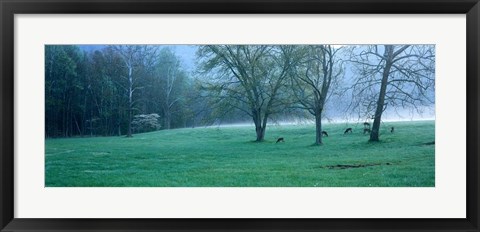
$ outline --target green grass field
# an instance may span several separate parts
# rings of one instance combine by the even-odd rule
[[[268,126],[266,133],[266,141],[261,143],[253,142],[255,135],[253,127],[225,127],[195,128],[167,130],[141,134],[135,134],[133,138],[111,137],[47,139],[45,143],[45,183],[46,187],[63,186],[87,187],[102,186],[142,187],[146,186],[168,187],[254,187],[387,187],[394,186],[411,187],[415,186],[430,187],[435,186],[435,146],[427,144],[435,140],[434,121],[418,121],[414,122],[387,122],[382,124],[380,143],[368,143],[368,136],[361,133],[362,124],[351,124],[347,126],[354,128],[353,134],[343,135],[346,124],[325,124],[324,128],[329,134],[322,146],[313,146],[315,131],[314,125]],[[285,143],[275,143],[277,137],[285,137]],[[395,126],[395,133],[391,134],[388,130],[388,126]]]

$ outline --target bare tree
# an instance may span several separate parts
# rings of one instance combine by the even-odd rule
[[[179,58],[168,48],[165,48],[161,50],[156,71],[161,81],[160,89],[162,97],[161,100],[161,106],[163,111],[164,129],[171,129],[171,124],[173,107],[181,100],[181,94],[175,92],[180,86],[182,79],[185,75],[185,74],[181,67]]]
[[[325,104],[330,94],[331,87],[337,83],[337,79],[343,73],[342,66],[342,62],[336,57],[336,53],[341,49],[336,49],[329,45],[318,45],[314,46],[305,46],[300,49],[305,50],[305,54],[300,64],[295,69],[292,76],[292,93],[298,103],[295,107],[307,110],[311,114],[315,117],[316,131],[316,136],[315,145],[322,145],[322,113],[325,107]]]
[[[136,102],[134,99],[134,93],[143,87],[140,83],[141,76],[139,72],[135,72],[137,68],[142,68],[147,69],[153,66],[155,62],[157,48],[152,46],[140,45],[112,45],[111,48],[118,53],[121,57],[124,63],[126,70],[126,74],[124,77],[127,82],[126,86],[121,86],[126,90],[128,97],[128,103],[127,107],[128,115],[128,120],[127,137],[132,137],[132,130],[131,126],[133,110]]]
[[[203,73],[207,80],[205,88],[215,95],[217,105],[221,106],[221,110],[234,109],[240,110],[252,118],[255,125],[256,137],[256,141],[264,141],[265,133],[268,118],[282,110],[281,89],[285,86],[289,71],[293,64],[291,57],[294,51],[293,46],[242,45],[209,45],[200,47],[198,54]]]
[[[388,107],[412,107],[420,112],[420,106],[426,106],[434,104],[435,68],[435,47],[431,45],[371,45],[369,46],[358,46],[353,49],[351,60],[356,68],[357,77],[352,88],[353,97],[356,107],[364,107],[366,115],[371,115],[374,120],[372,127],[369,141],[379,141],[379,131],[382,114]]]

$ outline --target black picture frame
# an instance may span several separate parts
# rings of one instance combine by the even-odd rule
[[[411,231],[479,231],[479,178],[478,139],[479,70],[479,25],[480,5],[477,0],[296,0],[137,0],[86,0],[82,1],[52,0],[0,0],[1,24],[0,90],[1,95],[0,110],[1,146],[0,163],[1,167],[0,176],[0,231],[201,231],[225,230],[244,231]],[[206,13],[247,13],[251,14],[262,13],[277,13],[330,14],[334,13],[357,14],[373,13],[392,14],[396,13],[419,14],[467,14],[467,93],[467,165],[467,186],[466,219],[254,219],[20,219],[14,218],[14,65],[14,14],[66,14],[115,14],[119,13],[136,14]]]

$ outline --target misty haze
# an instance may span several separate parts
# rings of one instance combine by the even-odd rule
[[[45,45],[45,186],[50,187],[114,187],[405,187],[435,187],[435,45],[384,45]]]

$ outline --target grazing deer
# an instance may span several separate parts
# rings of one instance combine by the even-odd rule
[[[366,122],[363,123],[364,127],[364,128],[368,128],[369,130],[370,126],[370,123]]]
[[[277,139],[276,143],[280,142],[284,142],[284,138],[282,137],[281,137]]]
[[[391,128],[390,132],[393,133],[394,133],[394,127],[391,127]]]
[[[320,132],[322,133],[322,136],[324,136],[328,137],[328,133],[325,131]]]
[[[371,133],[371,129],[367,128],[364,128],[363,133],[364,134],[368,133],[369,135]]]
[[[344,132],[344,134],[351,133],[352,133],[352,128],[347,128]]]

